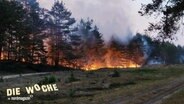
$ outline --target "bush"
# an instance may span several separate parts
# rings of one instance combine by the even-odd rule
[[[49,83],[55,83],[57,81],[56,77],[52,75],[52,76],[49,77],[48,80]]]
[[[75,78],[73,73],[72,71],[66,82],[69,83],[74,82],[80,80],[76,78]]]
[[[74,96],[76,92],[76,90],[72,89],[70,89],[68,93],[68,97],[74,97]]]
[[[132,85],[136,84],[135,80],[130,80],[124,83],[122,84],[125,86]]]
[[[0,82],[4,82],[4,80],[1,76],[0,81]]]
[[[58,82],[57,81],[56,77],[52,75],[47,77],[46,77],[38,83],[40,84],[38,85],[50,84]]]
[[[113,71],[113,72],[108,75],[111,77],[120,77],[120,73],[116,70]]]
[[[95,74],[94,73],[93,71],[88,71],[90,72],[86,72],[86,76],[87,78]]]

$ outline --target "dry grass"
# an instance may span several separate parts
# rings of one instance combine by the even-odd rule
[[[57,79],[61,79],[57,83],[58,88],[59,86],[59,92],[51,93],[36,93],[34,99],[30,102],[28,103],[33,104],[54,104],[102,104],[107,103],[114,100],[118,98],[134,97],[141,92],[146,92],[164,85],[168,83],[168,82],[178,78],[183,75],[184,75],[184,66],[182,65],[171,65],[173,66],[156,67],[136,69],[120,70],[118,70],[120,77],[111,77],[108,75],[114,71],[112,70],[102,70],[90,72],[74,71],[73,72],[75,78],[80,80],[73,82],[67,82],[71,72],[69,71],[58,72],[53,74]],[[23,87],[29,85],[33,84],[38,82],[44,78],[44,76],[40,77],[34,77],[26,78],[22,81],[23,83],[19,86]],[[4,83],[3,85],[0,81],[0,86],[4,88],[6,88],[6,84]],[[16,82],[10,80],[10,82],[12,87],[15,83]],[[131,104],[137,101],[131,100],[133,101],[129,103]],[[30,82],[29,84],[25,84],[24,82]],[[6,103],[8,104],[9,102],[5,100]],[[171,103],[163,103],[166,104],[173,104]],[[16,79],[17,81],[21,79]],[[70,92],[73,91],[74,89],[74,92]]]
[[[184,89],[180,91],[170,97],[164,101],[163,102],[162,104],[184,104]]]

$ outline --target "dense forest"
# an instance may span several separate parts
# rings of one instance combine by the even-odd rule
[[[37,64],[41,64],[57,66],[59,65],[67,67],[77,68],[84,69],[96,69],[106,67],[121,68],[134,67],[138,67],[150,63],[150,60],[154,60],[169,64],[184,63],[184,47],[180,46],[176,46],[168,42],[160,42],[152,39],[148,36],[138,34],[132,38],[132,39],[128,44],[124,44],[113,35],[111,39],[108,43],[103,38],[104,34],[100,33],[98,26],[95,25],[91,19],[81,19],[80,21],[76,21],[72,14],[65,6],[63,2],[57,1],[56,0],[50,11],[44,8],[39,8],[39,3],[35,0],[0,0],[0,57],[1,61],[7,60],[30,63]]]

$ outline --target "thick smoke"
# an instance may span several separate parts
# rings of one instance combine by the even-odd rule
[[[78,18],[76,19],[78,20],[82,18],[86,18],[88,17],[94,20],[95,24],[99,27],[101,33],[102,32],[104,36],[104,39],[108,41],[109,39],[110,41],[111,37],[115,35],[118,38],[124,42],[128,42],[129,38],[131,38],[133,33],[133,29],[131,26],[132,22],[129,14],[127,13],[132,11],[127,1],[123,0],[65,0],[63,1],[67,4],[65,5],[68,6],[72,12],[74,17]],[[129,11],[126,10],[129,9]]]
[[[141,7],[141,3],[146,4],[152,1],[153,0],[144,0],[146,1],[138,0],[63,0],[66,5],[67,8],[72,12],[73,16],[74,17],[78,20],[82,19],[81,18],[85,19],[89,17],[89,18],[94,19],[94,21],[99,28],[100,28],[100,32],[104,34],[104,40],[108,40],[114,35],[118,36],[119,37],[116,37],[124,42],[130,41],[129,40],[132,36],[136,34],[136,32],[145,34],[144,33],[144,28],[145,30],[148,26],[148,22],[155,21],[155,19],[154,18],[142,17],[138,14],[138,10],[139,11]],[[38,0],[40,4],[40,6],[46,8],[50,9],[53,4],[55,0]],[[184,44],[183,40],[184,38],[183,34],[184,32],[180,33],[178,33],[177,38],[178,36],[178,40],[174,42],[174,43],[178,45],[179,44],[183,45]]]
[[[146,22],[141,18],[137,12],[140,8],[138,4],[141,4],[135,1],[123,0],[63,0],[63,1],[68,9],[72,12],[72,16],[78,20],[78,22],[81,18],[86,19],[89,17],[89,18],[94,20],[94,24],[96,24],[99,28],[100,32],[103,34],[104,38],[106,41],[110,40],[112,36],[114,36],[123,42],[126,43],[129,41],[136,32],[142,32],[145,26]],[[53,5],[54,0],[39,0],[42,7],[49,8],[47,9],[51,8],[52,3]]]

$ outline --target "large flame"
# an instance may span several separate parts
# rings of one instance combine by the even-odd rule
[[[89,70],[97,70],[103,68],[111,68],[109,69],[114,68],[136,68],[141,67],[141,64],[139,64],[135,62],[128,57],[126,59],[126,54],[123,54],[122,52],[115,50],[114,50],[110,48],[111,49],[108,49],[104,56],[95,57],[95,55],[91,54],[89,54],[90,56],[87,62],[83,64],[85,65],[81,68],[88,71]],[[138,58],[142,58],[140,57],[142,56],[138,57]]]
[[[143,62],[143,58],[141,54],[141,52],[135,52],[135,54],[129,54],[129,50],[128,52],[125,48],[124,51],[117,50],[116,48],[112,47],[106,47],[105,50],[105,52],[99,52],[100,54],[97,53],[95,49],[90,49],[86,50],[85,55],[85,56],[78,59],[72,60],[61,60],[59,64],[66,67],[69,67],[78,69],[82,69],[88,71],[93,70],[97,70],[103,68],[136,68],[141,67],[141,66]],[[52,57],[48,58],[48,64],[52,64],[53,60],[53,57],[51,58]],[[49,53],[53,54],[50,52],[52,47],[48,46],[47,48]],[[130,51],[134,51],[136,50],[132,50]],[[64,56],[59,56],[62,57]],[[75,50],[74,52],[76,52]],[[48,55],[49,57],[49,54]]]

